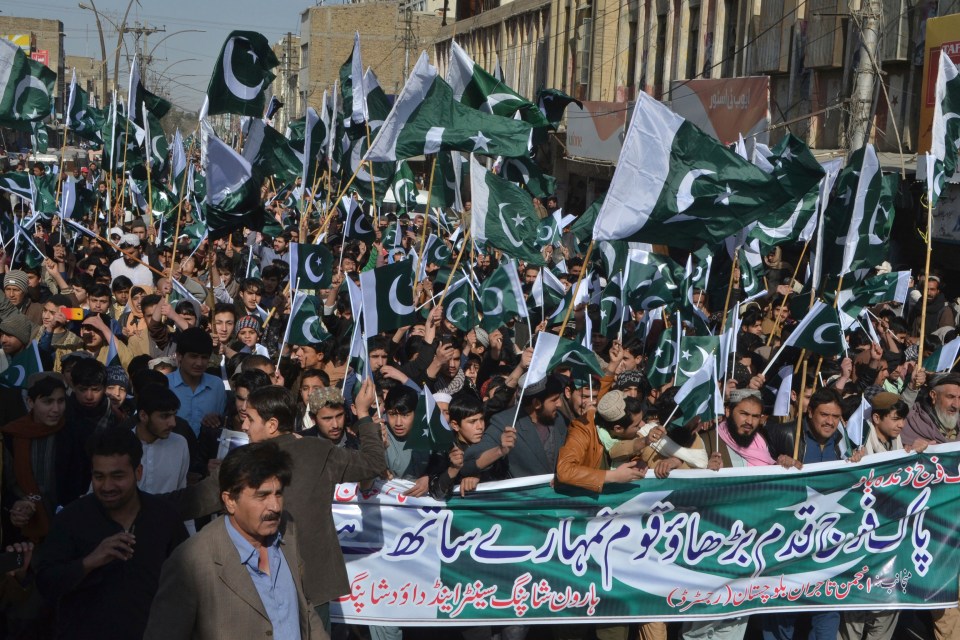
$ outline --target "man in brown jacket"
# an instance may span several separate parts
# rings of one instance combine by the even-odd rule
[[[304,567],[298,550],[293,524],[284,515],[284,488],[290,484],[292,473],[291,456],[272,443],[261,442],[234,449],[224,460],[219,475],[221,497],[228,515],[218,519],[180,547],[164,565],[157,594],[153,602],[144,638],[148,640],[211,639],[236,637],[278,640],[303,640],[328,637],[314,611],[304,597],[303,578]]]
[[[377,477],[385,470],[386,464],[379,426],[370,419],[370,408],[374,402],[373,381],[366,380],[355,399],[360,447],[358,451],[339,448],[326,438],[300,438],[293,433],[298,410],[293,393],[281,387],[271,386],[251,391],[247,400],[247,415],[243,427],[252,442],[271,440],[291,456],[296,471],[285,495],[285,509],[297,523],[300,535],[304,569],[303,589],[307,600],[315,609],[329,632],[329,602],[349,592],[349,582],[331,511],[335,485],[344,482],[359,482]],[[216,512],[220,507],[219,485],[214,474],[198,484],[166,496],[177,503],[184,519],[192,519]]]

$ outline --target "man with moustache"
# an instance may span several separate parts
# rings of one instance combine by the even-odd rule
[[[901,433],[901,440],[904,445],[911,445],[918,439],[926,440],[936,444],[956,441],[958,433],[958,417],[960,417],[960,374],[950,373],[935,378],[927,385],[927,393],[921,392],[906,418],[906,422]]]
[[[164,567],[144,638],[165,640],[246,637],[271,637],[277,640],[303,640],[327,637],[318,618],[305,599],[302,576],[304,571],[292,520],[284,516],[284,490],[291,483],[293,463],[290,455],[272,442],[258,442],[232,450],[224,459],[219,472],[220,497],[227,515],[214,521],[180,548]]]

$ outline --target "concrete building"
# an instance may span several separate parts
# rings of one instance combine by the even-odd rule
[[[29,36],[30,53],[34,59],[42,61],[58,75],[54,90],[55,108],[58,113],[62,113],[62,100],[69,85],[69,79],[64,80],[65,56],[63,44],[65,35],[63,31],[63,23],[58,20],[19,17],[0,14],[0,37],[11,38],[15,36]]]
[[[67,55],[65,59],[65,77],[66,89],[68,93],[73,71],[76,71],[77,84],[95,100],[98,107],[103,108],[107,102],[107,97],[101,96],[102,90],[103,64],[101,60],[92,57]]]
[[[351,53],[355,31],[359,31],[364,66],[372,68],[386,94],[396,94],[402,86],[409,70],[422,50],[427,49],[433,55],[431,44],[435,39],[441,22],[440,16],[412,11],[401,11],[399,2],[368,2],[357,4],[311,7],[301,13],[300,72],[298,87],[304,102],[301,106],[320,107],[323,90],[332,90],[341,66]]]

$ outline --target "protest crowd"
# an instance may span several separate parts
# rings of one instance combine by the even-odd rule
[[[283,134],[270,128],[266,97],[223,98],[217,85],[231,59],[219,60],[210,85],[207,112],[246,115],[241,138],[228,145],[204,127],[184,140],[178,132],[160,158],[135,132],[156,131],[164,111],[157,98],[132,82],[128,102],[68,122],[71,134],[99,144],[103,155],[71,166],[15,158],[1,175],[0,430],[3,434],[3,545],[18,559],[0,583],[6,638],[462,638],[822,639],[960,638],[960,613],[955,606],[931,611],[813,611],[672,622],[644,622],[644,610],[631,611],[632,624],[442,627],[438,630],[331,623],[329,607],[351,589],[330,507],[338,483],[399,482],[411,499],[470,500],[486,482],[549,475],[554,485],[599,494],[611,485],[666,481],[684,472],[860,460],[898,449],[913,453],[956,440],[960,415],[958,307],[945,296],[953,284],[923,264],[891,265],[888,254],[894,192],[868,144],[841,166],[821,166],[801,141],[789,135],[772,148],[732,150],[679,122],[670,135],[698,137],[697,155],[712,166],[684,186],[670,174],[659,181],[675,200],[647,196],[623,162],[606,196],[583,211],[566,211],[528,151],[529,140],[556,127],[563,110],[513,105],[525,119],[477,111],[421,61],[391,109],[369,72],[362,83],[347,64],[340,89]],[[663,105],[640,99],[621,157],[664,154],[666,172],[681,153],[662,135],[673,116]],[[227,42],[257,50],[264,78],[277,60],[251,32],[235,32]],[[519,158],[532,167],[521,184],[506,174],[504,158]],[[349,164],[352,144],[365,145],[362,167]],[[417,118],[444,126],[431,142]],[[952,172],[957,146],[948,141],[942,162]],[[366,130],[364,109],[383,126]],[[434,83],[426,98],[409,88]],[[550,104],[574,101],[553,91]],[[70,105],[85,101],[74,86]]]

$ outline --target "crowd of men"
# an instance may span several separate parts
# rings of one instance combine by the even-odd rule
[[[0,375],[30,348],[38,351],[44,369],[1,391],[0,422],[4,440],[2,500],[4,543],[23,560],[2,582],[6,638],[205,638],[418,637],[419,629],[330,625],[330,603],[348,592],[349,583],[330,508],[336,483],[409,480],[407,495],[445,499],[489,481],[555,473],[555,482],[601,493],[605,485],[666,477],[678,470],[780,465],[794,467],[956,441],[960,414],[960,374],[929,375],[917,365],[920,333],[927,353],[956,338],[956,317],[937,276],[916,284],[903,304],[885,303],[871,309],[878,344],[865,332],[851,333],[847,358],[812,360],[807,377],[795,376],[787,415],[773,417],[774,391],[761,371],[797,322],[788,305],[793,268],[777,250],[765,258],[768,294],[740,307],[741,328],[719,420],[673,426],[675,385],[651,385],[646,372],[664,322],[642,336],[644,311],[633,311],[611,338],[594,303],[581,304],[571,312],[565,335],[576,337],[592,324],[591,344],[606,373],[595,379],[561,365],[540,381],[524,385],[538,332],[562,330],[530,299],[533,332],[517,317],[492,330],[456,328],[431,301],[446,285],[432,262],[415,292],[421,318],[397,331],[365,337],[365,376],[356,376],[350,357],[354,319],[346,280],[419,248],[425,216],[378,215],[373,243],[342,238],[342,220],[332,215],[324,241],[338,260],[329,290],[314,291],[327,338],[320,342],[284,340],[291,307],[290,245],[320,225],[319,215],[303,221],[265,186],[263,195],[282,230],[273,237],[249,229],[176,247],[156,245],[156,221],[121,199],[113,213],[84,221],[91,235],[40,218],[33,239],[46,259],[13,266],[9,242],[0,262],[5,293],[0,298]],[[443,637],[518,639],[540,637],[661,640],[669,637],[876,640],[904,637],[907,627],[930,639],[960,638],[960,613],[950,609],[931,612],[870,611],[764,615],[700,622],[592,626],[445,628]],[[406,446],[423,390],[430,391],[455,437],[450,450],[426,451]],[[544,251],[548,270],[564,263],[558,279],[571,288],[589,265],[566,233],[557,246]],[[862,447],[851,448],[838,428],[863,399],[873,408]],[[92,163],[65,176],[107,202],[108,178]],[[461,258],[481,282],[500,266],[499,253],[478,247]],[[694,302],[717,325],[725,302],[698,291]],[[246,432],[251,444],[219,454],[223,430]],[[529,296],[541,268],[520,261],[516,275]],[[391,223],[399,229],[398,248],[384,248],[380,240]],[[545,217],[558,208],[556,197],[536,205]],[[921,324],[921,285],[929,294],[925,325]],[[35,164],[31,171],[43,176],[54,168]],[[5,196],[0,205],[8,216],[15,209]],[[185,207],[180,224],[195,222]]]

